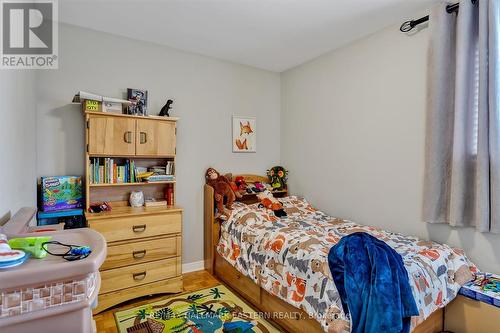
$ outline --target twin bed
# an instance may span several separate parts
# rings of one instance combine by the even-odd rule
[[[271,211],[258,207],[256,196],[245,196],[242,201],[234,203],[231,217],[226,221],[214,220],[213,188],[205,185],[205,268],[238,292],[248,301],[288,331],[293,332],[350,332],[350,320],[342,309],[341,300],[332,278],[328,264],[328,252],[342,237],[355,232],[366,232],[388,244],[402,256],[412,290],[420,315],[412,318],[412,333],[436,332],[442,329],[442,310],[457,294],[461,286],[471,279],[476,267],[467,258],[461,250],[433,242],[419,240],[415,237],[406,236],[332,217],[314,208],[305,199],[287,195],[286,190],[280,194],[287,217],[277,218]],[[253,175],[244,175],[246,182],[266,181],[266,178]]]

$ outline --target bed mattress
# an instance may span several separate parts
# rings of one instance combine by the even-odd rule
[[[276,218],[272,211],[253,205],[234,203],[232,216],[222,224],[221,236],[217,249],[218,253],[243,274],[251,279],[267,291],[294,306],[302,309],[321,323],[326,332],[350,332],[350,318],[342,309],[341,300],[331,276],[328,264],[328,252],[342,237],[355,232],[366,232],[385,242],[401,255],[409,276],[409,280],[416,303],[419,309],[419,316],[412,318],[412,327],[418,325],[437,309],[445,306],[456,296],[460,287],[471,279],[477,268],[465,255],[462,250],[434,242],[421,240],[415,237],[403,235],[329,216],[313,207],[303,198],[291,196],[280,200],[283,204],[288,217]]]

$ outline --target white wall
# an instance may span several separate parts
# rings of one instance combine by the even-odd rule
[[[84,175],[84,133],[83,118],[79,106],[69,104],[75,92],[81,90],[99,93],[103,95],[121,97],[128,87],[148,89],[149,95],[149,111],[158,113],[168,98],[174,98],[172,115],[179,116],[177,154],[177,203],[184,208],[184,224],[183,261],[189,264],[203,259],[203,195],[204,173],[207,167],[212,166],[223,172],[246,172],[263,174],[265,170],[279,161],[280,113],[280,78],[278,74],[179,51],[167,47],[61,24],[59,32],[60,58],[59,69],[40,72],[39,97],[37,115],[37,172],[38,176],[61,174]],[[231,114],[257,117],[258,132],[258,152],[254,154],[233,154],[231,143]]]
[[[36,160],[35,129],[35,79],[36,72],[32,71],[12,70],[1,70],[0,75],[0,182],[0,224],[4,222],[20,208],[24,206],[34,206],[36,199],[36,169],[35,164]]]
[[[483,269],[500,273],[500,235],[482,234],[472,229],[456,229],[443,225],[431,225],[421,222],[425,129],[426,70],[428,30],[424,30],[412,36],[407,36],[399,32],[397,27],[392,27],[288,71],[282,74],[281,155],[281,161],[290,171],[290,186],[293,192],[303,195],[321,209],[333,215],[407,234],[412,234],[464,248],[470,257]]]

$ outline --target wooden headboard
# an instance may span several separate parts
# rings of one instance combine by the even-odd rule
[[[206,270],[213,274],[216,247],[219,241],[220,234],[221,220],[215,218],[214,189],[208,185],[204,185],[204,265]],[[268,183],[268,177],[264,176],[249,174],[242,174],[240,175],[233,175],[233,177],[242,176],[246,183],[256,183],[254,182]],[[255,194],[246,194],[240,199],[236,200],[248,204],[256,203],[258,200]],[[288,188],[280,191],[274,191],[273,194],[277,197],[282,197],[288,195]]]

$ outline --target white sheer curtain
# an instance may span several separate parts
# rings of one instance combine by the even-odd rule
[[[500,233],[500,50],[500,0],[461,0],[458,13],[447,13],[446,9],[447,3],[442,3],[431,10],[429,24],[430,34],[427,115],[426,154],[423,215],[424,221],[432,223],[447,223],[454,226],[475,226],[479,231]]]

